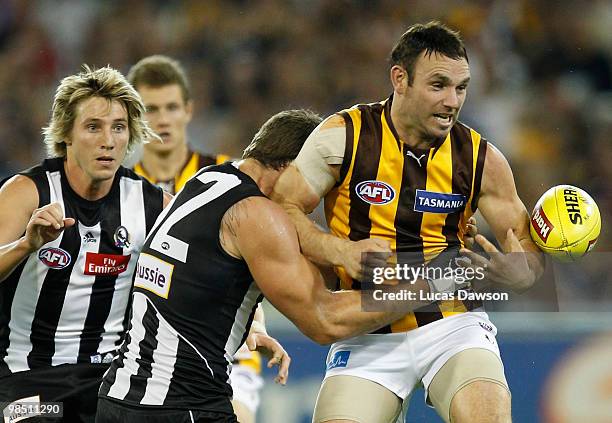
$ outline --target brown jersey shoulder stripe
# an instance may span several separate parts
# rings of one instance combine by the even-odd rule
[[[452,193],[461,194],[465,195],[466,201],[470,197],[473,172],[473,143],[470,130],[462,124],[458,123],[453,126],[451,133],[452,181]],[[459,248],[461,243],[458,236],[460,228],[460,221],[464,211],[462,210],[447,215],[442,232],[449,247]]]
[[[350,207],[349,212],[349,240],[356,241],[369,238],[372,225],[369,215],[371,205],[360,198],[357,194],[357,185],[361,182],[376,179],[382,150],[382,130],[381,113],[382,107],[377,108],[372,105],[359,105],[361,120],[360,134],[356,148],[354,162],[362,165],[353,168],[349,186]],[[362,284],[358,281],[352,280],[352,289],[360,289]]]
[[[374,105],[358,105],[361,112],[361,129],[354,161],[361,166],[354,167],[349,186],[350,205],[349,216],[349,239],[355,241],[365,239],[369,237],[372,223],[369,217],[370,204],[360,198],[357,194],[357,185],[364,181],[375,180],[377,175],[381,155],[382,145],[382,127],[381,116],[382,106],[377,107]]]
[[[345,178],[349,170],[353,155],[354,135],[354,129],[353,122],[351,117],[347,111],[343,111],[338,114],[344,118],[346,130],[346,135],[344,156],[342,164],[340,168],[340,172],[339,179],[336,184],[336,186],[339,186]]]
[[[414,160],[406,160],[404,168],[405,177],[409,181],[411,181],[409,190],[402,189],[400,196],[404,195],[408,195],[410,204],[415,204],[416,200],[416,189],[420,189],[425,190],[427,185],[427,162],[432,157],[436,150],[432,150],[430,156],[426,156],[422,159],[423,163],[418,167]],[[423,238],[420,231],[416,234],[404,233],[398,225],[397,239],[398,237],[398,245],[408,245],[411,247],[406,251],[413,251],[422,255],[417,259],[421,262],[425,262],[425,256],[423,248]],[[414,315],[418,328],[419,327],[443,318],[443,315],[437,302],[415,310]],[[412,227],[421,228],[423,219],[423,213],[414,211],[414,208],[403,207],[402,210],[405,215],[404,219],[409,219],[408,227]],[[400,214],[398,209],[398,220]]]
[[[400,190],[398,194],[398,206],[395,220],[396,234],[396,244],[397,252],[409,252],[420,255],[414,259],[420,262],[424,261],[423,250],[423,240],[420,229],[423,221],[423,213],[414,210],[414,206],[416,199],[416,189],[425,190],[427,181],[427,165],[429,158],[426,154],[418,163],[413,159],[405,159],[403,164],[402,175],[402,182]],[[402,144],[402,154],[406,155],[406,146]],[[417,228],[416,232],[413,228]]]
[[[481,138],[476,165],[474,181],[473,194],[471,206],[472,211],[475,213],[477,209],[481,186],[483,170],[486,157],[487,146],[488,142],[485,138]]]

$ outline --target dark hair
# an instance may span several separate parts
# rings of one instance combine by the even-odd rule
[[[413,81],[415,64],[419,55],[424,51],[427,56],[433,53],[438,53],[453,59],[457,60],[461,58],[468,60],[467,53],[463,41],[458,32],[452,30],[443,24],[437,21],[432,21],[426,24],[416,24],[410,27],[402,36],[391,52],[390,60],[391,66],[398,65],[402,66],[408,74],[410,85]]]
[[[181,90],[184,102],[190,101],[191,96],[189,83],[183,68],[178,61],[163,55],[152,55],[144,58],[131,67],[127,76],[128,81],[137,89],[143,85],[157,88],[168,85],[177,84]]]
[[[287,165],[296,158],[308,136],[320,123],[322,119],[319,115],[309,110],[301,109],[283,111],[274,115],[263,124],[243,153],[242,158],[254,158],[264,165],[277,170]]]

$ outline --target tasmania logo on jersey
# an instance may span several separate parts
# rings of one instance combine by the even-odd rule
[[[40,250],[38,254],[38,257],[41,262],[47,266],[52,269],[62,269],[68,266],[71,261],[71,257],[69,253],[62,249],[57,247],[48,247]]]
[[[115,276],[126,271],[128,267],[131,255],[119,255],[88,252],[86,253],[85,268],[84,273],[87,275],[102,275]]]
[[[374,180],[361,181],[356,187],[355,191],[359,198],[368,203],[374,205],[382,205],[390,203],[395,197],[395,192],[393,188],[385,182]]]
[[[441,193],[418,189],[416,191],[414,207],[414,211],[432,213],[452,213],[464,210],[467,200],[466,196],[462,194],[448,193]]]

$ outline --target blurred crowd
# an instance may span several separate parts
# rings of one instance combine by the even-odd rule
[[[43,157],[41,129],[48,119],[53,93],[61,78],[77,71],[82,63],[98,66],[109,64],[125,73],[141,57],[159,52],[181,60],[190,75],[195,103],[195,117],[190,128],[190,144],[205,152],[223,152],[237,157],[266,118],[284,108],[308,107],[324,115],[357,103],[379,101],[390,94],[387,57],[394,43],[410,24],[438,19],[461,31],[468,48],[472,79],[461,119],[504,151],[513,168],[519,193],[529,210],[548,187],[565,182],[579,186],[594,195],[602,212],[603,224],[599,250],[611,251],[612,239],[608,229],[612,216],[612,112],[612,2],[605,0],[477,0],[467,1],[323,0],[0,0],[0,176],[31,166]]]

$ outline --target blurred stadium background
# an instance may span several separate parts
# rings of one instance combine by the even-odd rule
[[[506,154],[514,171],[520,196],[530,211],[539,196],[552,185],[567,183],[582,187],[597,200],[603,221],[595,268],[557,267],[561,295],[568,304],[579,298],[583,307],[558,307],[566,312],[500,312],[491,317],[499,329],[498,337],[513,395],[514,419],[518,422],[612,422],[612,289],[610,220],[612,211],[612,3],[608,0],[543,0],[403,1],[381,0],[191,0],[0,0],[0,178],[43,159],[41,128],[48,119],[54,90],[60,78],[76,71],[82,63],[99,66],[109,64],[124,72],[143,56],[160,52],[181,59],[191,78],[197,115],[190,127],[190,144],[203,151],[239,155],[261,123],[274,113],[285,108],[308,107],[325,115],[356,103],[381,100],[390,93],[386,57],[393,44],[410,24],[438,19],[461,31],[467,45],[473,77],[461,120],[478,130]],[[267,306],[269,330],[283,341],[293,358],[291,380],[287,387],[274,386],[268,376],[259,419],[266,423],[308,423],[324,368],[325,349],[305,339],[286,320]],[[422,391],[414,394],[407,421],[438,421],[434,413],[423,405]]]

